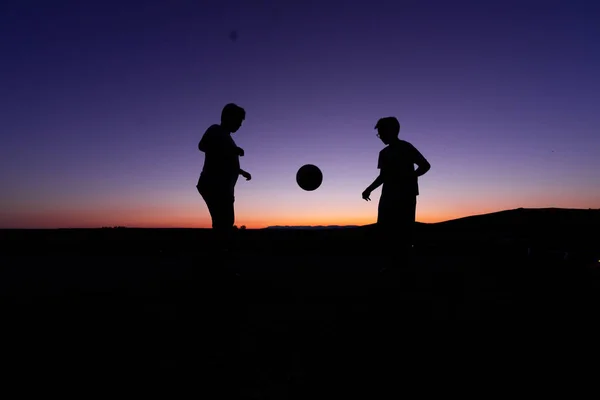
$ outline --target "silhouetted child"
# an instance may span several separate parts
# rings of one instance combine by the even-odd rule
[[[398,138],[401,127],[396,117],[386,117],[379,120],[375,126],[377,135],[386,146],[379,154],[378,163],[379,175],[375,180],[362,194],[363,199],[370,201],[370,193],[383,184],[378,209],[377,226],[386,251],[394,253],[399,249],[407,253],[411,249],[416,210],[416,199],[419,193],[418,184],[418,177],[426,173],[431,167],[429,163],[419,151],[411,144]],[[414,168],[415,163],[419,168]]]
[[[240,128],[245,118],[245,110],[234,104],[227,104],[223,109],[221,115],[221,125],[211,125],[204,134],[198,145],[198,149],[205,153],[205,158],[203,168],[197,184],[198,191],[205,201],[212,219],[212,226],[219,249],[226,249],[232,234],[235,219],[234,204],[235,198],[234,189],[240,174],[247,180],[251,180],[251,175],[240,168],[239,157],[244,155],[244,151],[236,145],[231,135]]]

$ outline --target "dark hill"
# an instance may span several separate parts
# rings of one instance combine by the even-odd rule
[[[455,240],[466,240],[479,242],[488,241],[518,241],[533,244],[545,243],[549,245],[584,246],[589,246],[600,243],[600,236],[597,231],[600,226],[600,210],[592,209],[569,209],[551,208],[529,209],[520,208],[485,214],[466,217],[434,224],[427,224],[420,226],[422,233],[431,239],[442,236],[447,238],[451,237]]]
[[[416,227],[415,244],[428,251],[456,249],[469,250],[475,248],[517,246],[521,252],[532,246],[557,247],[563,249],[597,249],[599,245],[600,210],[562,209],[518,209],[473,216],[437,223],[418,223]],[[0,230],[0,238],[3,245],[2,254],[24,254],[43,255],[48,253],[125,254],[151,254],[180,253],[197,254],[206,250],[210,242],[210,229],[145,229],[130,228],[126,229],[70,229],[48,230]],[[373,246],[377,248],[376,226],[372,224],[359,227],[299,229],[289,227],[283,228],[248,229],[239,231],[240,244],[246,251],[263,253],[280,252],[291,255],[314,251],[334,253],[357,253],[372,252]]]

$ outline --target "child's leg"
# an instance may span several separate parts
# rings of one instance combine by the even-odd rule
[[[416,203],[415,197],[401,197],[390,199],[381,197],[378,211],[378,219],[377,223],[380,234],[380,241],[391,264],[396,266],[405,265],[410,261],[412,250]]]
[[[399,221],[398,221],[400,236],[400,244],[406,251],[411,252],[414,241],[414,232],[416,213],[416,196],[411,196],[402,199],[398,204],[399,210]]]
[[[231,198],[216,190],[198,189],[206,204],[212,219],[212,231],[215,249],[220,250],[226,247],[229,241],[233,227],[233,202]]]
[[[397,254],[397,247],[396,238],[398,233],[396,223],[396,214],[391,202],[382,196],[379,201],[377,222],[378,234],[378,244],[382,254],[390,261]]]

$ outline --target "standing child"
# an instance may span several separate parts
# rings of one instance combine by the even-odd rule
[[[424,175],[431,167],[429,163],[417,149],[411,143],[399,139],[400,125],[396,117],[386,117],[379,120],[375,126],[377,137],[387,146],[379,152],[378,165],[379,175],[375,180],[362,194],[363,200],[370,201],[370,193],[381,185],[383,185],[378,208],[377,226],[387,251],[393,253],[399,248],[408,253],[412,245],[413,233],[416,211],[416,199],[419,193],[418,184],[418,177]],[[414,168],[415,163],[418,168]]]
[[[243,176],[247,180],[251,180],[251,175],[240,168],[239,157],[244,156],[244,151],[236,145],[231,135],[240,128],[245,118],[245,110],[234,104],[228,104],[222,109],[220,125],[214,124],[207,129],[199,143],[198,149],[205,153],[204,165],[197,184],[198,191],[205,201],[212,219],[212,228],[217,240],[217,245],[222,249],[226,249],[232,233],[235,220],[234,203],[235,199],[234,191],[239,175]]]

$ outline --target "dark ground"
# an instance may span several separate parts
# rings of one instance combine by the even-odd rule
[[[532,382],[531,369],[565,367],[562,356],[592,355],[592,343],[584,339],[598,320],[598,242],[582,233],[566,232],[560,238],[543,226],[534,232],[531,228],[500,229],[497,224],[487,229],[466,224],[419,226],[412,262],[394,263],[396,268],[379,274],[380,268],[392,262],[378,253],[370,227],[325,231],[240,230],[237,253],[219,261],[212,255],[208,231],[119,229],[27,231],[3,231],[0,284],[4,332],[13,336],[5,339],[4,363],[12,371],[29,376],[82,373],[97,377],[107,373],[135,374],[145,370],[163,377],[170,372],[182,383],[211,398],[334,398],[361,393],[370,398],[425,381],[420,390],[451,390],[449,385],[475,389],[475,382],[504,381],[502,386],[515,385],[523,374]],[[555,231],[565,232],[566,227],[555,226]]]

